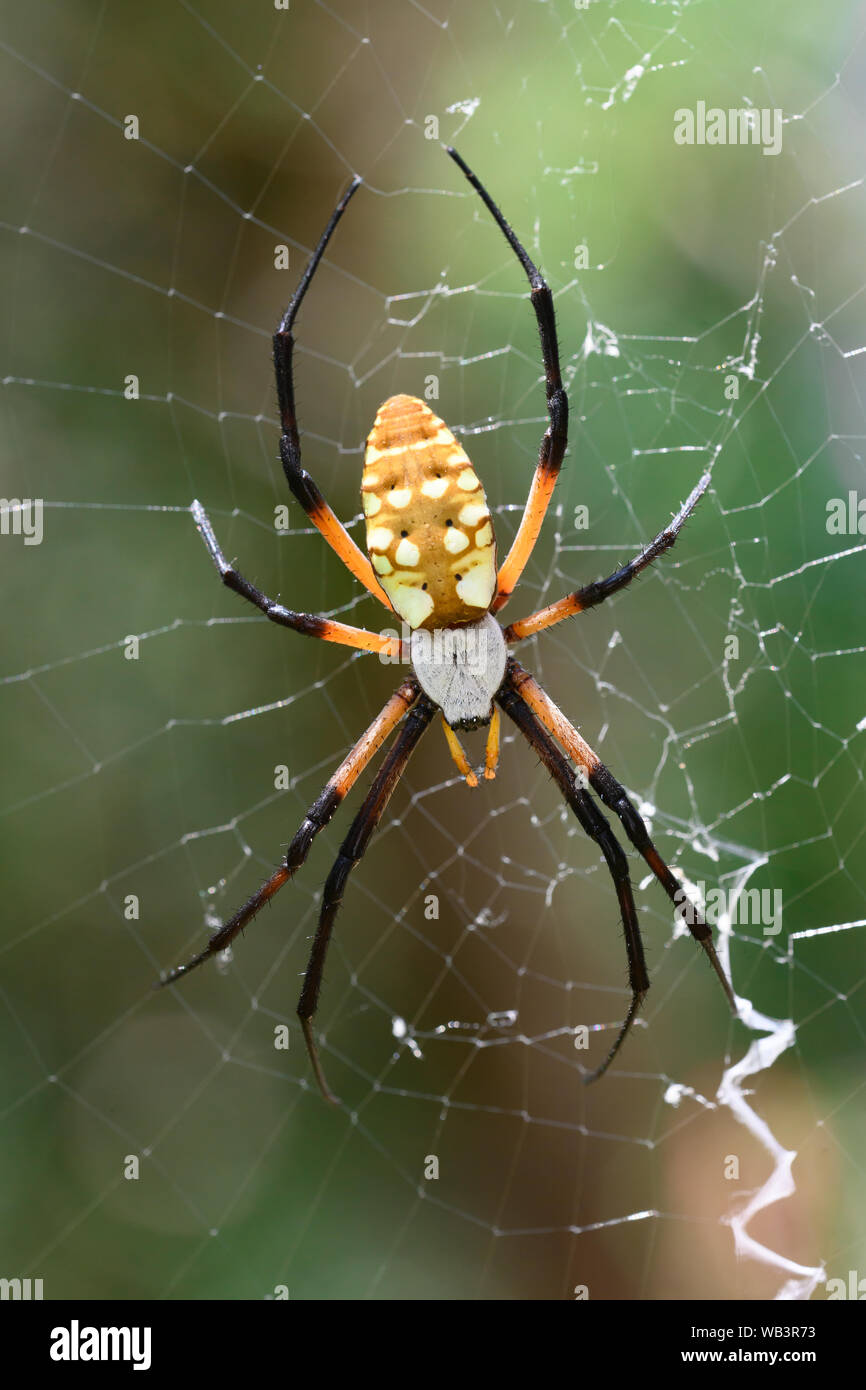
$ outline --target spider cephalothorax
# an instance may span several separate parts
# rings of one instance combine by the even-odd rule
[[[502,684],[506,669],[507,651],[503,630],[489,613],[477,622],[457,627],[437,629],[430,633],[422,629],[413,633],[410,640],[412,666],[421,689],[441,710],[444,720],[451,729],[470,730],[486,726],[494,716],[493,701]]]
[[[348,754],[307,813],[280,866],[191,961],[168,973],[160,983],[170,984],[225,947],[303,864],[311,845],[388,736],[401,726],[349,831],[325,886],[319,921],[297,1010],[317,1081],[330,1101],[312,1030],[331,931],[351,869],[360,860],[418,741],[439,709],[451,754],[470,787],[479,783],[453,730],[488,726],[484,776],[494,777],[499,753],[499,710],[505,711],[541,759],[581,825],[603,854],[616,890],[628,955],[631,1002],[607,1056],[584,1080],[600,1077],[620,1049],[650,985],[625,854],[587,787],[612,810],[710,960],[734,1009],[734,996],[714,948],[711,930],[692,906],[683,913],[681,886],[652,843],[644,822],[624,790],[534,678],[506,653],[509,646],[613,596],[671,545],[710,482],[705,473],[672,521],[626,565],[503,629],[493,615],[510,599],[541,529],[567,445],[567,400],[561,377],[552,295],[548,286],[483,186],[454,149],[447,149],[503,233],[526,274],[539,331],[545,379],[548,422],[522,519],[504,562],[498,568],[493,526],[484,490],[466,453],[442,420],[422,401],[409,395],[393,396],[379,408],[367,444],[361,485],[369,558],[360,551],[302,466],[293,385],[293,325],[313,275],[336,226],[361,181],[355,178],[336,208],[274,336],[274,358],[281,422],[280,453],[289,488],[319,531],[362,585],[409,626],[409,641],[288,609],[263,594],[226,561],[203,507],[193,502],[195,521],[224,583],[278,624],[310,636],[411,662],[412,671]]]

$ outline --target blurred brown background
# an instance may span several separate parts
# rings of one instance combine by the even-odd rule
[[[2,537],[3,622],[2,1275],[43,1277],[46,1297],[264,1298],[284,1284],[293,1298],[568,1298],[582,1284],[593,1298],[772,1297],[798,1265],[866,1273],[863,1171],[864,889],[862,537],[826,534],[826,500],[863,486],[863,64],[857,7],[644,4],[320,5],[293,1],[287,11],[238,3],[5,7],[0,62],[11,109],[0,192],[5,293],[2,496],[46,499],[44,543]],[[516,617],[613,568],[662,526],[711,462],[714,486],[674,552],[626,596],[524,647],[524,657],[649,814],[660,850],[690,878],[783,891],[782,934],[737,927],[730,952],[734,988],[767,1018],[794,1021],[793,1045],[742,1085],[764,1139],[715,1098],[724,1074],[764,1033],[734,1022],[692,942],[675,937],[666,898],[632,865],[654,986],[641,1024],[603,1084],[584,1090],[570,1028],[613,1024],[625,1007],[625,954],[611,883],[529,751],[508,735],[498,780],[471,795],[456,779],[438,729],[428,734],[343,905],[318,1017],[325,1068],[344,1106],[332,1113],[314,1090],[293,1011],[323,882],[358,799],[319,838],[305,869],[237,945],[230,966],[209,966],[170,994],[149,992],[158,971],[185,958],[270,870],[320,786],[396,683],[394,668],[274,629],[221,589],[186,509],[199,496],[240,569],[286,604],[378,628],[388,623],[291,505],[289,535],[274,534],[274,506],[290,500],[279,467],[269,337],[338,196],[356,171],[364,178],[299,318],[296,382],[306,464],[341,517],[357,519],[361,445],[380,400],[439,376],[438,410],[462,438],[488,488],[503,550],[524,501],[545,416],[536,330],[519,267],[425,124],[432,115],[482,177],[552,282],[572,408],[571,446],[552,515],[511,608]],[[673,111],[696,104],[782,108],[784,152],[674,145]],[[795,1192],[753,1218],[748,1232],[777,1258],[737,1260],[729,1220],[794,1149]],[[274,1026],[290,1023],[290,1051],[274,1050]],[[289,766],[291,790],[274,791],[275,765]],[[125,635],[141,635],[139,660],[124,659]],[[589,507],[589,531],[574,529],[575,506]]]

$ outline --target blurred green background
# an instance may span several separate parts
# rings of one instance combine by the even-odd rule
[[[866,1272],[864,1142],[863,537],[827,535],[826,500],[863,490],[864,60],[859,6],[794,3],[413,5],[164,3],[144,7],[74,3],[3,8],[0,59],[10,110],[0,192],[4,297],[2,496],[45,498],[44,543],[3,536],[3,883],[0,1275],[43,1277],[46,1298],[291,1298],[564,1298],[585,1284],[592,1298],[771,1297],[798,1268]],[[653,982],[643,1021],[604,1083],[584,1090],[570,1028],[614,1025],[626,1002],[624,949],[610,882],[528,750],[508,735],[498,780],[471,795],[455,776],[438,729],[428,734],[343,904],[319,1013],[323,1061],[343,1107],[330,1112],[314,1090],[293,1012],[323,882],[358,799],[320,836],[304,871],[235,947],[233,963],[205,968],[174,992],[150,992],[159,971],[185,958],[270,870],[314,795],[395,684],[395,668],[274,629],[220,588],[186,509],[199,496],[243,572],[291,606],[378,628],[387,622],[291,504],[289,534],[274,533],[274,507],[289,500],[279,465],[269,334],[351,173],[365,178],[302,310],[295,372],[306,465],[358,539],[361,444],[381,400],[439,377],[438,411],[460,435],[487,487],[504,549],[525,496],[545,417],[536,330],[519,267],[429,130],[432,116],[485,181],[553,285],[572,412],[571,446],[551,516],[509,613],[516,617],[613,568],[660,528],[711,463],[713,487],[673,553],[624,597],[525,646],[523,656],[651,817],[659,849],[691,879],[783,891],[783,932],[735,928],[730,960],[735,990],[767,1019],[794,1021],[792,1046],[743,1083],[763,1140],[716,1094],[725,1073],[763,1033],[734,1022],[692,942],[675,937],[666,898],[632,865]],[[696,103],[783,109],[784,151],[675,146],[673,112]],[[755,1215],[748,1230],[772,1255],[738,1261],[729,1224],[792,1149],[795,1192]],[[292,1045],[275,1051],[274,1027],[286,1021]],[[126,635],[140,635],[139,659],[124,658]],[[289,767],[290,789],[274,790],[276,765]]]

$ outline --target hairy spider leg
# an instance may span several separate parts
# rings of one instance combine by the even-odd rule
[[[414,678],[410,678],[397,689],[342,762],[308,810],[288,849],[281,865],[229,920],[211,936],[205,948],[190,960],[166,973],[155,987],[171,985],[226,947],[304,863],[316,836],[328,823],[363,771],[387,738],[417,699],[420,689]]]
[[[327,953],[333,927],[349,875],[362,857],[419,740],[435,715],[436,706],[422,694],[411,711],[381,766],[367,795],[351,826],[325,884],[319,920],[297,1009],[315,1076],[324,1098],[332,1103],[337,1103],[327,1085],[315,1042],[312,1024],[317,1007]]]
[[[489,611],[495,613],[506,603],[518,582],[538,538],[556,483],[567,446],[568,432],[568,399],[562,383],[553,299],[548,285],[486,189],[455,149],[446,146],[446,151],[458,166],[490,212],[520,263],[529,281],[532,303],[538,325],[545,376],[548,423],[540,448],[538,461],[523,515],[511,547],[498,573],[496,595]]]
[[[629,562],[604,579],[594,581],[523,619],[517,620],[505,629],[506,642],[512,643],[522,640],[547,629],[561,621],[601,603],[629,585],[636,576],[662,554],[673,546],[684,524],[709,486],[711,474],[706,471],[671,522]]]
[[[292,611],[264,594],[227,561],[216,538],[212,525],[204,509],[198,501],[194,501],[191,510],[200,534],[224,584],[260,610],[270,621],[305,635],[398,659],[404,655],[403,643],[398,639],[351,626],[325,617]]]
[[[615,886],[625,937],[632,1000],[614,1042],[602,1064],[582,1079],[587,1083],[597,1080],[610,1066],[629,1032],[650,986],[628,868],[628,861],[609,824],[586,791],[579,787],[566,758],[507,676],[505,683],[497,696],[497,702],[514,722],[556,782],[562,795],[586,833],[600,847]]]
[[[293,361],[294,339],[292,329],[303,299],[330,239],[350,200],[363,181],[356,176],[334,211],[273,337],[273,354],[281,424],[280,455],[289,488],[311,521],[357,580],[389,610],[392,606],[379,584],[370,561],[359,548],[328,504],[317,486],[303,467],[294,396]]]
[[[692,936],[703,948],[721,984],[733,1013],[737,1012],[736,1000],[713,943],[712,930],[686,898],[682,886],[664,861],[650,838],[646,825],[623,788],[532,675],[510,658],[507,679],[520,694],[541,723],[553,734],[605,805],[618,816],[631,842],[645,860],[679,911]]]

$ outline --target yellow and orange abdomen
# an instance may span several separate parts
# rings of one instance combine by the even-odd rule
[[[409,628],[434,628],[478,621],[489,608],[496,589],[496,545],[485,493],[467,455],[448,428],[421,399],[399,394],[380,406],[367,442],[361,488],[366,522],[367,549],[381,586]]]

